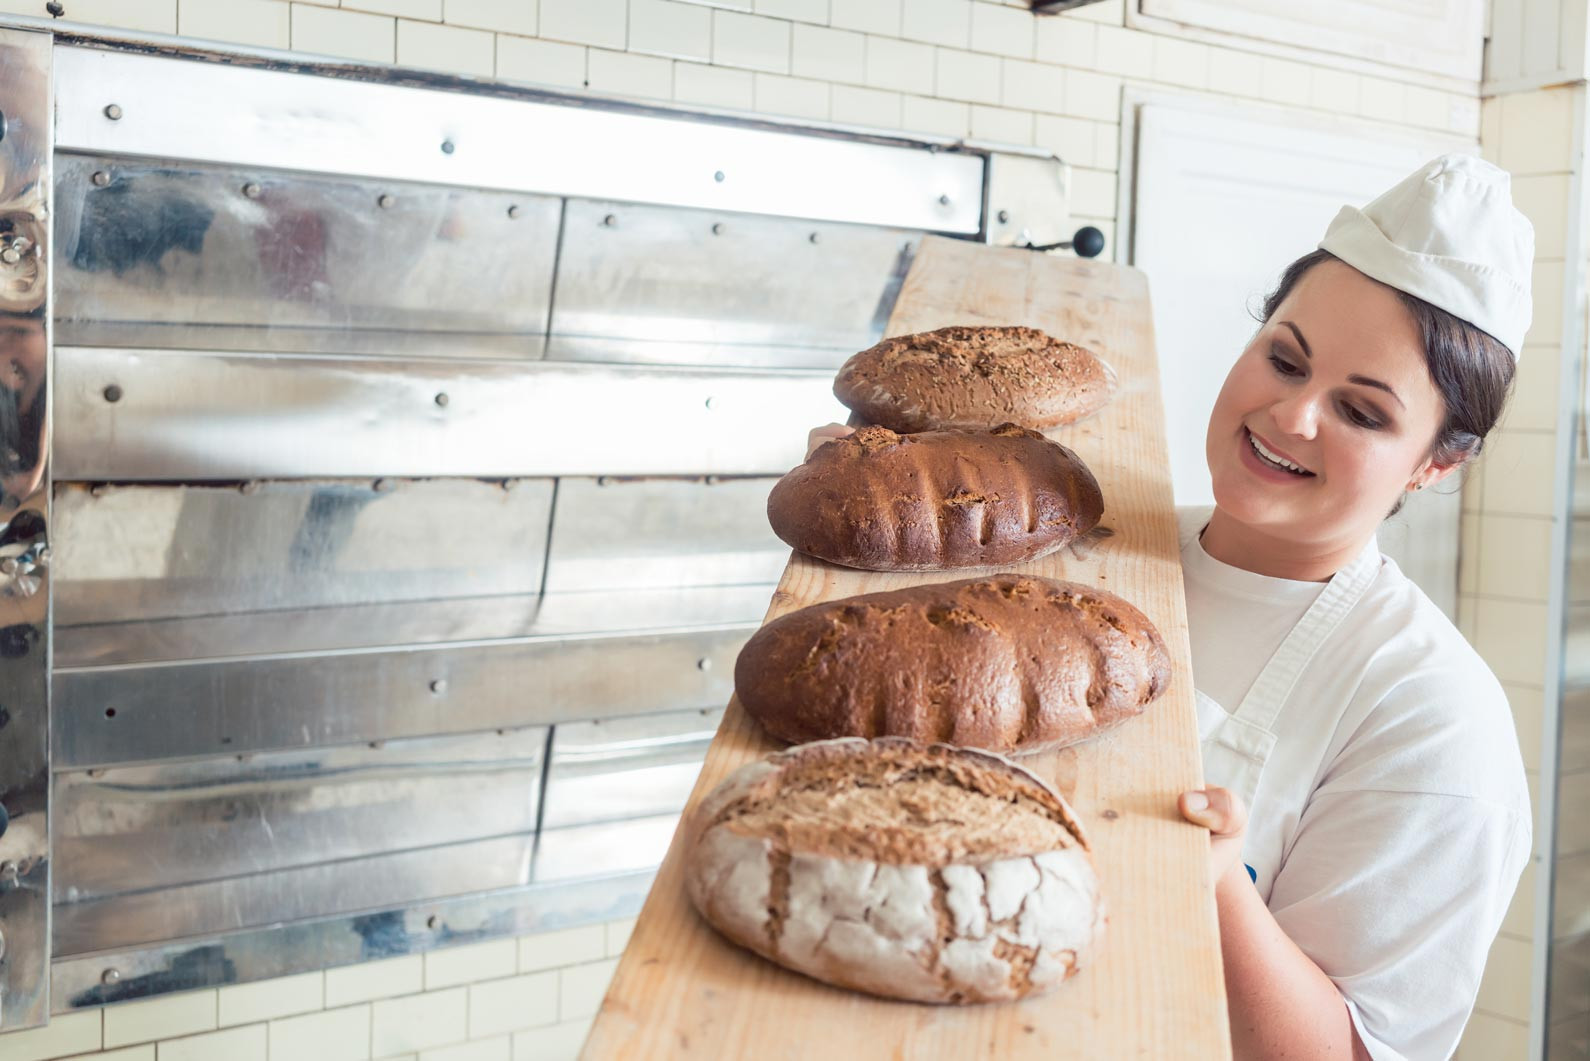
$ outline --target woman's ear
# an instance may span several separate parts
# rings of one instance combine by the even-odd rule
[[[1476,450],[1470,450],[1453,459],[1443,460],[1433,456],[1425,462],[1410,480],[1407,488],[1411,491],[1422,490],[1441,482],[1468,463],[1476,454]]]

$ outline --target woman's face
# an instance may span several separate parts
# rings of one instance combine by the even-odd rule
[[[1341,543],[1369,535],[1413,481],[1434,482],[1453,469],[1429,464],[1429,454],[1446,410],[1426,367],[1419,328],[1395,292],[1337,261],[1324,261],[1306,272],[1233,366],[1212,411],[1206,447],[1216,501],[1225,514],[1268,536],[1303,543]]]

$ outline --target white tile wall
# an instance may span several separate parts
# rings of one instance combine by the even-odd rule
[[[302,3],[292,3],[290,13],[291,43],[294,50],[315,54],[377,62],[394,62],[396,54],[396,20],[392,17],[324,8]]]
[[[480,943],[439,949],[424,955],[424,988],[428,991],[443,987],[510,976],[517,972],[517,940],[503,939]]]
[[[519,942],[519,972],[531,972],[588,962],[604,957],[606,953],[605,931],[602,925],[590,925],[522,937]]]
[[[1035,47],[1035,17],[1028,9],[1000,6],[987,3],[974,4],[972,12],[970,45],[973,50],[1021,58],[1031,58]]]
[[[1493,945],[1476,1001],[1476,1008],[1497,1016],[1507,1017],[1526,1022],[1529,1016],[1531,977],[1530,972],[1532,949],[1527,940],[1502,934]]]
[[[935,56],[933,46],[878,36],[868,36],[866,40],[865,63],[865,82],[870,86],[920,94],[932,93],[935,71]]]
[[[997,57],[945,48],[939,48],[935,54],[935,94],[942,99],[973,101],[987,103],[999,103],[1001,99],[1001,61]]]
[[[754,107],[761,112],[822,120],[828,119],[830,87],[828,82],[760,73],[754,74]]]
[[[494,1039],[471,1042],[422,1051],[419,1055],[418,1061],[511,1061],[512,1047],[511,1038],[505,1035]]]
[[[627,0],[539,0],[539,32],[542,37],[563,41],[623,50],[626,44]]]
[[[496,70],[499,78],[545,85],[576,88],[584,87],[588,50],[582,46],[502,35],[497,35]]]
[[[751,72],[676,61],[674,68],[674,99],[682,103],[690,103],[722,108],[751,109],[753,105],[754,78]]]
[[[86,1011],[53,1017],[47,1026],[37,1029],[7,1033],[3,1041],[6,1061],[41,1061],[98,1049],[102,1042],[102,1011]]]
[[[413,19],[440,21],[442,14],[442,0],[342,0],[340,6],[344,8]]]
[[[423,961],[422,956],[413,955],[326,970],[325,1003],[328,1008],[340,1007],[353,1003],[418,992],[423,988]]]
[[[157,1055],[160,1061],[216,1061],[223,1058],[227,1061],[267,1061],[267,1030],[264,1024],[254,1024],[205,1034],[175,1039],[165,1039],[158,1044]]]
[[[104,1046],[113,1047],[212,1030],[217,1027],[217,991],[204,990],[108,1007],[104,1012]]]
[[[618,963],[616,958],[601,961],[566,967],[560,970],[559,1010],[558,1017],[560,1021],[569,1021],[594,1015],[599,1008]]]
[[[704,62],[711,58],[711,12],[704,8],[663,0],[629,0],[629,50]]]
[[[169,34],[177,32],[177,0],[72,0],[67,6],[67,17],[75,22],[110,25],[130,29]],[[21,13],[43,17],[45,13],[43,0],[22,6]]]
[[[1211,48],[1203,44],[1169,37],[1153,36],[1152,75],[1154,80],[1171,84],[1203,89],[1208,86],[1210,55]]]
[[[157,1045],[153,1043],[145,1044],[92,1054],[77,1055],[73,1058],[66,1059],[66,1061],[78,1061],[91,1057],[96,1061],[157,1061]],[[6,1061],[12,1061],[8,1053]]]
[[[536,0],[443,0],[443,21],[450,24],[528,36],[536,34],[538,25]]]
[[[469,988],[468,1011],[468,1030],[471,1038],[480,1038],[553,1024],[559,1020],[559,999],[560,981],[557,969],[475,984]]]
[[[973,4],[970,0],[906,0],[903,6],[900,36],[905,38],[956,48],[969,48],[971,43],[971,19]]]
[[[832,90],[831,107],[834,120],[851,124],[889,129],[901,128],[903,99],[900,93],[835,85]]]
[[[586,83],[591,90],[609,95],[651,98],[666,97],[671,90],[673,82],[673,62],[663,58],[595,48],[590,48],[587,55]]]
[[[954,137],[963,137],[969,134],[970,118],[970,104],[909,95],[902,100],[902,126],[908,130]]]
[[[273,1018],[319,1010],[324,1006],[324,973],[318,972],[291,976],[254,983],[224,987],[218,990],[219,1023],[222,1027],[269,1020]]]
[[[397,25],[397,60],[402,65],[482,77],[492,77],[495,65],[495,38],[491,33],[481,30],[400,19]]]
[[[1058,114],[1066,112],[1065,70],[1049,64],[1011,60],[1003,62],[1003,76],[1001,90],[1001,100],[1006,107]]]
[[[720,10],[713,12],[713,62],[722,65],[779,73],[789,73],[792,36],[790,23],[758,16]]]
[[[865,81],[867,37],[863,34],[796,23],[792,27],[791,72],[796,76],[832,82],[859,84]]]
[[[464,1041],[467,1037],[467,989],[462,987],[374,1002],[372,1020],[372,1055],[381,1058],[403,1051],[421,1050]]]
[[[268,1024],[268,1048],[270,1057],[279,1061],[304,1061],[310,1057],[320,1061],[357,1061],[370,1057],[372,1008],[368,1003],[306,1015],[276,1020]]]
[[[288,48],[290,40],[289,6],[279,0],[179,0],[177,32],[183,36],[272,48]]]
[[[588,1036],[591,1024],[589,1018],[556,1025],[541,1029],[515,1033],[513,1037],[513,1061],[575,1061],[585,1040]]]
[[[822,24],[829,22],[830,6],[829,0],[754,0],[752,7],[756,13],[791,20]],[[834,0],[835,3],[842,4],[847,0]]]
[[[1034,129],[1034,117],[1030,112],[975,104],[971,107],[971,135],[978,139],[1009,144],[1028,145],[1033,143]]]
[[[1154,37],[1148,34],[1113,26],[1099,26],[1097,32],[1097,45],[1095,65],[1103,71],[1128,77],[1146,80],[1152,78],[1154,66]]]
[[[902,21],[902,0],[834,0],[830,13],[830,25],[866,32],[893,36],[900,32]]]

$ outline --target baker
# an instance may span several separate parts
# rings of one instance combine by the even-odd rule
[[[1474,157],[1451,155],[1432,161],[1362,209],[1343,207],[1317,249],[1290,264],[1263,305],[1261,325],[1230,371],[1211,414],[1206,444],[1216,506],[1178,513],[1206,789],[1181,795],[1181,814],[1209,830],[1233,1042],[1237,1057],[1446,1058],[1453,1053],[1473,1005],[1488,952],[1531,852],[1531,809],[1511,712],[1497,679],[1437,607],[1376,546],[1376,528],[1410,493],[1433,487],[1475,458],[1502,410],[1531,315],[1532,228],[1512,204],[1508,174]],[[814,444],[845,428],[814,431]]]

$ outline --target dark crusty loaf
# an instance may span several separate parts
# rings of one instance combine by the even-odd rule
[[[1116,385],[1113,372],[1088,349],[1058,340],[1037,329],[1021,327],[956,326],[886,340],[851,357],[839,370],[834,387],[837,398],[866,421],[905,433],[944,428],[992,427],[1009,421],[1039,430],[1071,422],[1093,413],[1107,403]]]
[[[1051,749],[1084,740],[1139,713],[1168,685],[1171,664],[1160,634],[1139,610],[1113,594],[1075,583],[1007,573],[988,577],[862,595],[811,606],[766,623],[743,647],[735,666],[735,688],[742,705],[775,737],[794,743],[826,738],[895,736],[1022,753]]]
[[[795,550],[850,567],[883,571],[934,571],[961,567],[1000,566],[1026,561],[1058,549],[1098,524],[1104,502],[1095,478],[1075,453],[1031,430],[1007,423],[990,431],[938,431],[901,435],[882,427],[869,427],[823,445],[775,485],[768,499],[768,516],[774,532]]]
[[[686,844],[686,886],[697,911],[729,939],[778,963],[834,985],[894,998],[943,1003],[1014,1000],[1045,990],[1077,971],[1104,927],[1103,909],[1087,841],[1064,799],[1038,778],[1000,756],[889,738],[877,741],[835,740],[802,745],[744,766],[706,796],[690,818]]]

